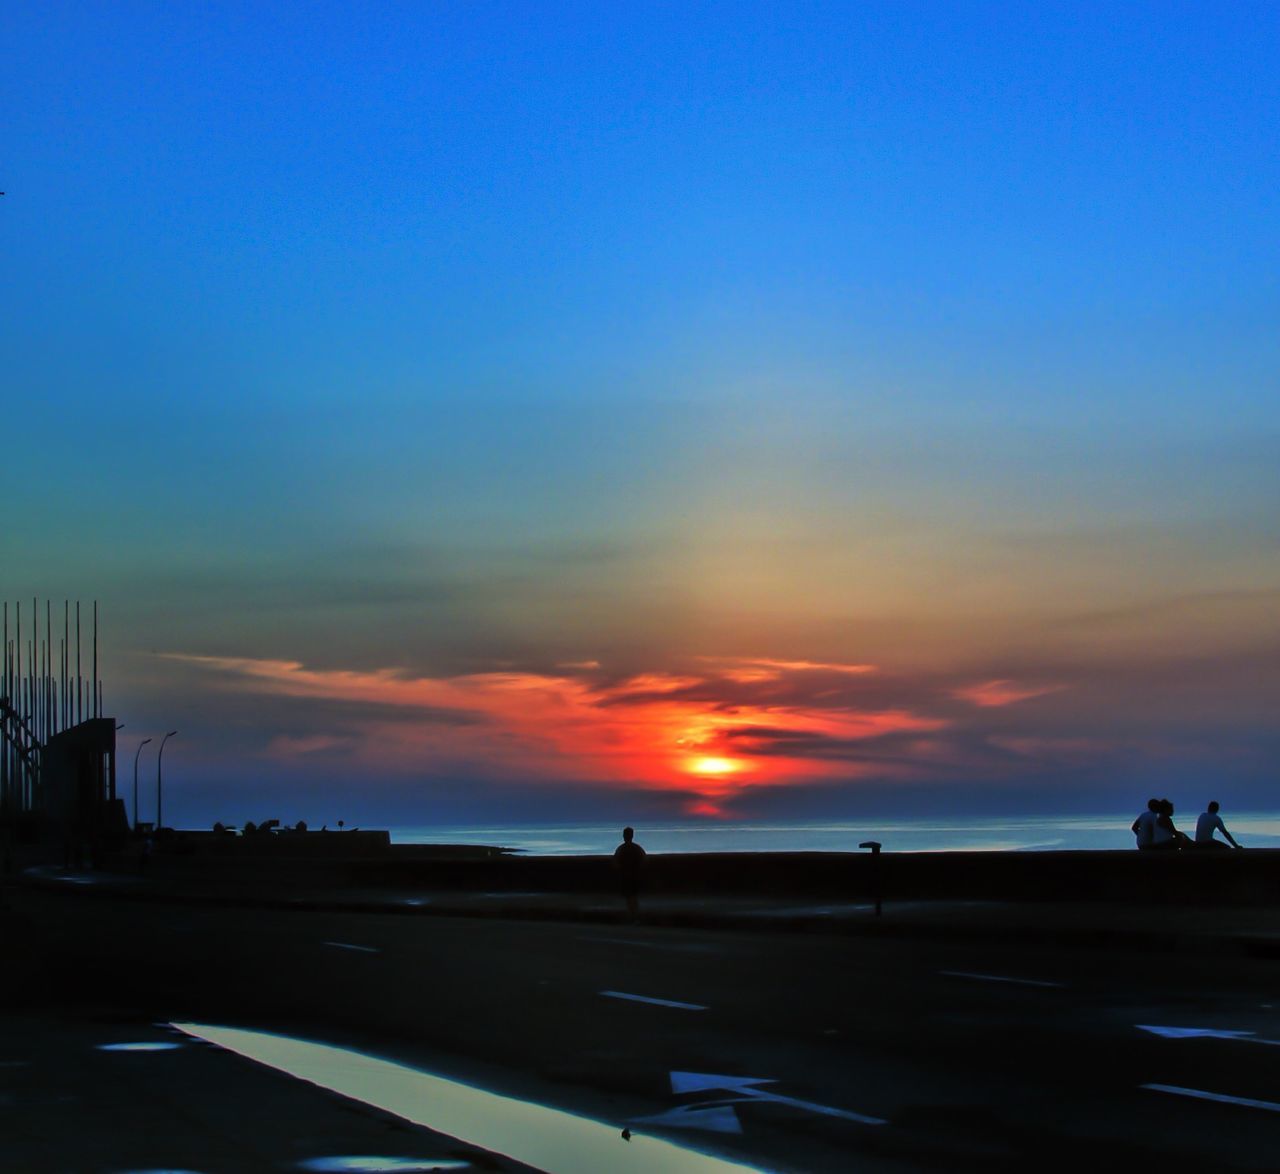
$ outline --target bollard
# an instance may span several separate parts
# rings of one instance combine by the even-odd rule
[[[882,897],[880,867],[880,855],[882,844],[877,841],[866,841],[859,844],[861,849],[870,849],[872,856],[872,887],[875,906],[875,914],[878,918],[882,912]]]

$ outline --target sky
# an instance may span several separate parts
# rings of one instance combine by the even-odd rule
[[[99,602],[103,686],[127,783],[140,739],[179,730],[165,751],[165,818],[190,826],[268,818],[416,825],[605,819],[808,820],[876,814],[1137,810],[1149,795],[1273,809],[1280,738],[1280,289],[1276,286],[1280,8],[1270,4],[735,3],[11,4],[3,9],[0,348],[5,424],[0,599]]]

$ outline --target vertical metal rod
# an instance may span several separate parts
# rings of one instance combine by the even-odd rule
[[[0,740],[0,804],[7,806],[9,799],[9,782],[11,775],[10,750],[8,739]],[[3,627],[4,643],[3,653],[0,657],[0,687],[7,702],[9,696],[8,683],[9,660],[8,619],[7,600],[4,605]]]
[[[8,788],[8,739],[0,739],[0,810],[7,810]],[[7,700],[7,690],[5,684],[7,677],[8,651],[7,626],[7,600],[3,608],[3,630],[4,644],[3,651],[0,655],[0,692]]]
[[[52,659],[53,654],[52,639],[52,623],[51,600],[46,599],[46,638],[47,644],[46,671],[46,742],[56,731],[56,709]]]
[[[10,703],[17,712],[21,713],[23,707],[22,698],[22,649],[21,626],[21,602],[15,599],[14,673],[14,683],[16,696],[12,697]],[[20,809],[22,803],[22,785],[23,772],[19,763],[14,782],[15,802]]]
[[[75,712],[75,723],[78,725],[82,719],[83,707],[82,687],[80,604],[77,600],[76,611],[76,689]]]
[[[9,674],[8,602],[6,599],[3,605],[3,644],[2,665],[0,669],[0,687],[7,701],[10,691],[8,682]],[[0,745],[0,806],[7,807],[9,796],[10,762],[11,749],[6,738]]]
[[[34,708],[36,677],[35,643],[33,639],[28,641],[28,673],[26,705],[24,711],[24,716],[27,720],[29,728],[34,715]],[[32,782],[30,770],[24,772],[23,795],[23,807],[30,807]],[[35,621],[33,616],[33,631],[35,626]]]
[[[93,602],[93,639],[92,662],[92,674],[91,685],[93,693],[92,701],[93,717],[102,717],[99,707],[98,646],[98,604],[96,598]]]
[[[69,601],[64,600],[64,652],[62,669],[63,715],[63,729],[69,728],[71,724],[70,717],[71,710],[70,703],[70,685],[69,676],[70,650]]]
[[[39,710],[37,685],[39,669],[39,621],[38,598],[33,596],[32,605],[32,650],[33,654],[30,667],[31,677],[31,711],[29,715],[29,721],[34,737],[39,740]]]

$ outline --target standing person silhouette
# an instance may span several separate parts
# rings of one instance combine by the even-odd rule
[[[613,859],[613,866],[618,876],[619,889],[626,902],[629,917],[633,921],[638,920],[638,900],[644,862],[646,855],[645,851],[639,844],[634,842],[634,829],[628,826],[623,829],[623,842],[616,848]]]

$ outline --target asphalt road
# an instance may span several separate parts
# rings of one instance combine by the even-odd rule
[[[1280,1148],[1280,964],[1250,959],[794,934],[703,932],[548,922],[188,908],[27,891],[20,905],[42,947],[58,951],[80,997],[145,1021],[190,1021],[257,1028],[349,1047],[644,1133],[656,1133],[769,1170],[1120,1169],[1157,1160],[1165,1169],[1274,1169]],[[1192,1029],[1220,1035],[1168,1035]]]

